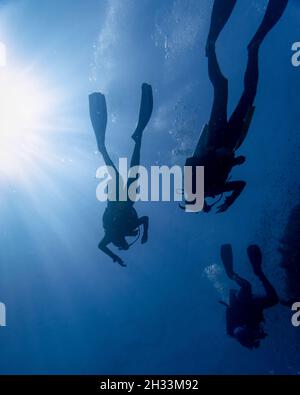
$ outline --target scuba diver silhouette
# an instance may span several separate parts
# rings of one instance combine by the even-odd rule
[[[204,189],[206,198],[213,198],[220,196],[219,200],[211,205],[205,202],[203,211],[208,212],[222,198],[224,193],[231,192],[229,196],[225,197],[225,201],[218,208],[217,212],[224,212],[231,206],[246,186],[246,181],[230,181],[230,175],[232,168],[245,162],[245,156],[235,156],[237,150],[245,140],[255,109],[253,105],[256,96],[259,74],[259,49],[265,37],[281,18],[289,0],[269,0],[265,14],[260,26],[248,46],[248,60],[244,80],[244,90],[237,106],[228,121],[227,115],[228,93],[228,81],[221,72],[216,55],[215,44],[221,32],[229,18],[236,4],[236,0],[215,0],[212,12],[211,23],[206,46],[206,55],[208,59],[208,67],[209,77],[214,89],[214,99],[209,123],[203,129],[193,156],[187,159],[185,165],[192,167],[194,174],[196,166],[205,166],[205,174]]]
[[[252,294],[252,285],[233,271],[233,261],[232,248],[230,244],[221,245],[221,257],[227,276],[238,284],[240,288],[239,291],[231,289],[229,305],[221,301],[226,307],[227,334],[231,337],[235,338],[240,344],[250,349],[258,348],[261,340],[267,336],[263,329],[262,324],[264,321],[263,311],[268,308],[275,306],[279,301],[277,294],[274,288],[266,277],[262,269],[262,256],[260,248],[256,245],[250,245],[247,250],[248,256],[253,269],[254,274],[259,278],[266,292],[266,296],[257,296]]]
[[[139,177],[129,177],[125,186],[123,180],[108,153],[105,144],[105,135],[107,120],[107,110],[105,96],[100,93],[94,93],[89,96],[90,117],[96,137],[98,149],[102,156],[107,167],[114,170],[116,183],[115,187],[116,191],[116,199],[113,201],[108,199],[107,206],[103,215],[103,226],[105,234],[97,247],[101,250],[115,261],[122,266],[126,266],[121,258],[110,250],[107,246],[111,243],[121,250],[127,250],[137,239],[131,245],[127,242],[126,237],[139,237],[140,233],[139,226],[143,226],[142,244],[146,243],[148,239],[148,230],[149,218],[145,216],[139,218],[136,211],[133,206],[135,202],[131,199],[128,199],[128,192],[130,185]],[[140,152],[143,132],[147,125],[151,117],[153,108],[153,100],[152,89],[150,85],[144,83],[142,86],[142,93],[138,123],[132,137],[135,143],[130,165],[131,168],[140,165]],[[126,191],[127,201],[119,201],[120,192],[120,188]]]

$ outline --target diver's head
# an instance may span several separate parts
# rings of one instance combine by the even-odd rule
[[[116,236],[113,241],[113,244],[121,250],[127,250],[129,249],[129,245],[124,236]]]
[[[260,345],[260,340],[266,337],[267,336],[265,332],[261,329],[254,331],[249,329],[244,326],[240,327],[235,328],[233,335],[238,341],[241,345],[250,349],[258,348]]]

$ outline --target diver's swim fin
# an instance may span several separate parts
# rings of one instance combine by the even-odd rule
[[[247,249],[248,256],[253,269],[254,273],[258,275],[261,273],[262,269],[262,254],[260,248],[256,245],[249,245]]]
[[[133,140],[135,140],[139,138],[147,125],[151,117],[153,109],[153,96],[152,89],[151,85],[144,83],[142,85],[142,92],[140,108],[138,124],[136,129],[132,136]]]
[[[235,273],[234,274],[233,267],[233,259],[232,246],[229,244],[225,244],[221,246],[221,251],[220,249],[221,255],[221,257],[224,267],[226,273],[229,278],[232,278]]]
[[[231,15],[236,4],[237,0],[215,0],[213,6],[210,25],[210,28],[206,45],[206,53],[208,54],[209,49],[212,44],[214,46],[216,41]]]
[[[248,46],[248,49],[254,46],[259,46],[262,42],[266,36],[271,30],[278,22],[282,16],[288,4],[288,0],[269,0],[265,13],[264,17],[258,29]]]
[[[89,105],[90,117],[95,134],[99,151],[101,152],[104,147],[105,143],[105,134],[107,122],[107,109],[105,96],[99,92],[96,92],[89,95]]]

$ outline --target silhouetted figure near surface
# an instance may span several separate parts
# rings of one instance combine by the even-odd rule
[[[114,169],[116,177],[116,201],[108,200],[106,209],[103,215],[103,226],[105,234],[99,244],[99,248],[116,262],[122,266],[126,266],[121,258],[115,254],[107,246],[111,243],[121,250],[128,250],[131,244],[127,242],[126,237],[139,237],[139,227],[143,226],[143,232],[141,242],[146,243],[148,239],[148,226],[149,220],[147,216],[139,217],[134,207],[134,201],[128,199],[124,201],[119,200],[120,186],[126,191],[126,196],[128,196],[128,191],[131,184],[137,180],[138,176],[134,178],[129,177],[126,186],[124,183],[118,171],[108,153],[105,144],[105,135],[107,120],[107,112],[105,96],[100,93],[94,93],[89,96],[91,122],[95,132],[98,148],[103,157],[105,164]],[[142,94],[138,124],[132,136],[135,143],[130,165],[131,168],[140,165],[140,152],[143,132],[150,120],[153,108],[153,99],[151,86],[147,84],[142,84]]]
[[[242,192],[246,185],[246,181],[230,181],[229,176],[232,168],[245,162],[245,156],[236,156],[236,151],[243,143],[249,129],[255,107],[253,106],[257,89],[259,74],[259,49],[265,37],[281,18],[289,0],[269,0],[267,8],[262,22],[248,46],[248,61],[244,78],[244,90],[237,106],[229,119],[227,115],[228,93],[228,81],[222,73],[220,69],[216,55],[215,44],[221,32],[229,18],[236,4],[236,0],[215,0],[212,13],[210,29],[206,46],[206,55],[208,59],[208,67],[209,77],[214,89],[214,97],[210,120],[203,130],[193,156],[186,160],[186,166],[205,166],[205,197],[214,198],[227,192],[232,192],[218,208],[218,212],[224,212],[232,205]],[[211,207],[205,202],[204,212],[210,211]]]
[[[266,292],[266,296],[261,296],[253,295],[251,284],[233,271],[233,261],[232,248],[230,244],[221,245],[221,257],[227,276],[238,284],[240,288],[239,291],[235,290],[230,290],[230,300],[228,305],[223,302],[227,307],[226,311],[227,329],[228,335],[236,339],[242,345],[251,349],[259,347],[260,341],[267,336],[263,329],[262,324],[264,321],[263,311],[268,308],[275,306],[278,302],[278,297],[274,288],[266,277],[262,269],[262,255],[259,247],[255,245],[249,246],[247,250],[248,256],[253,269],[254,274],[259,278]]]

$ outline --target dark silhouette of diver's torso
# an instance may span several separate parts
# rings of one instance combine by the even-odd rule
[[[121,235],[125,237],[134,235],[133,232],[138,229],[139,225],[137,213],[133,206],[132,202],[110,202],[104,212],[103,217],[103,227],[106,234],[112,236],[117,235]]]
[[[237,296],[237,291],[232,289],[230,292],[230,303],[226,310],[227,331],[230,336],[232,336],[235,328],[244,326],[249,329],[253,330],[257,330],[264,321],[264,317],[262,308],[255,303],[255,299],[251,298],[247,300],[240,301]]]
[[[204,166],[204,184],[205,196],[209,197],[213,197],[218,194],[222,192],[222,188],[228,179],[233,166],[231,165],[235,154],[223,156],[218,155],[215,150],[207,150],[204,155],[197,157],[191,157],[186,160],[185,166],[192,166],[193,182],[193,192],[197,191],[195,187],[196,173],[196,166]]]

